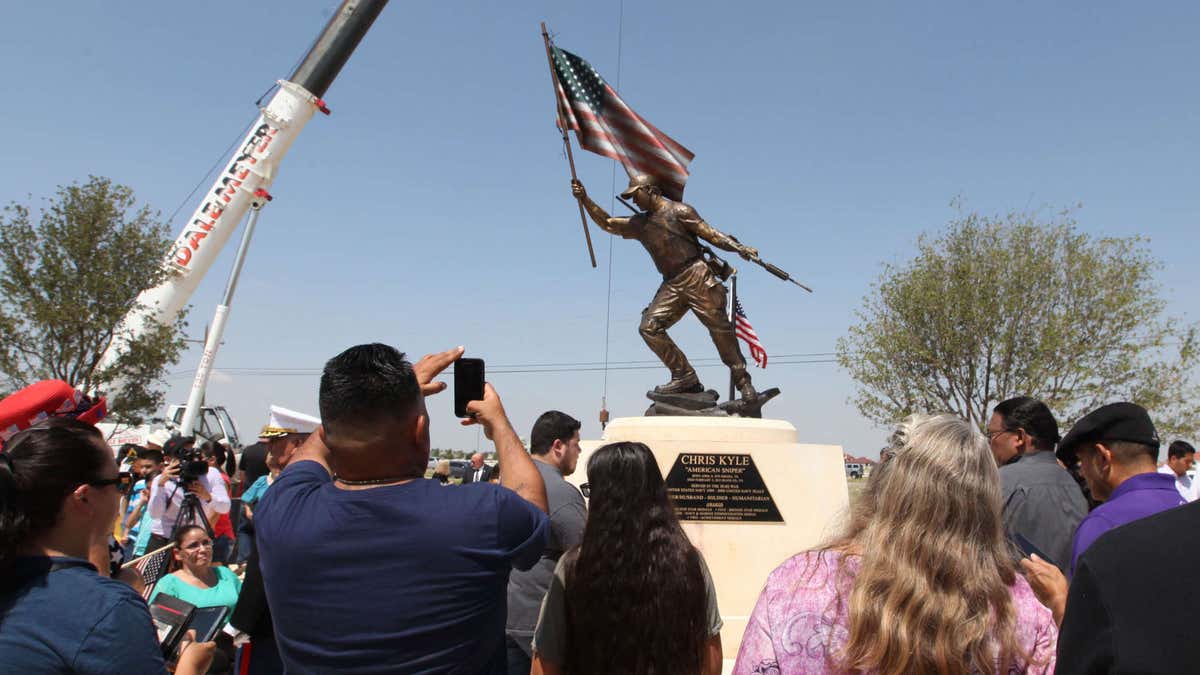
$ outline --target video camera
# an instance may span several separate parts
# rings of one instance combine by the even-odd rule
[[[177,458],[180,460],[180,481],[185,484],[194,482],[207,475],[209,468],[207,461],[204,458],[201,450],[194,448],[188,448],[181,451]]]
[[[163,450],[165,455],[177,459],[180,463],[179,481],[184,485],[194,482],[208,474],[209,466],[203,455],[202,450],[191,445],[193,439],[189,437],[173,436],[164,446]]]

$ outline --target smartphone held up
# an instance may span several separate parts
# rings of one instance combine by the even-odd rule
[[[485,373],[484,360],[475,358],[459,358],[454,364],[454,414],[460,418],[466,418],[471,416],[466,407],[472,401],[479,401],[483,399],[484,393]]]

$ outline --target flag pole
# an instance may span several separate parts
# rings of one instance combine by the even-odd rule
[[[728,310],[729,318],[732,327],[734,326],[736,335],[736,323],[735,314],[737,303],[737,275],[736,273],[731,276],[731,299]],[[733,402],[735,395],[735,387],[734,376],[731,370],[729,384],[729,400]]]
[[[569,164],[572,180],[577,181],[577,175],[565,120],[558,95],[559,84],[553,62],[551,43],[546,27],[545,22],[541,22],[541,33],[543,37],[556,101],[556,111],[558,123]],[[597,264],[582,202],[578,202],[579,212],[592,267],[596,268]]]

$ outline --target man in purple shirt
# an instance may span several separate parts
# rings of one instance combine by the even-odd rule
[[[1079,557],[1104,533],[1114,528],[1186,503],[1176,490],[1173,478],[1157,472],[1157,458],[1160,442],[1153,423],[1145,409],[1133,403],[1121,402],[1103,406],[1084,417],[1070,430],[1057,449],[1057,456],[1067,467],[1077,463],[1093,497],[1103,503],[1095,509],[1080,523],[1073,540],[1071,571],[1073,575]]]

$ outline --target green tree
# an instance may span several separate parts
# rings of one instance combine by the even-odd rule
[[[1072,209],[1043,220],[1026,212],[993,217],[961,212],[937,238],[920,237],[916,256],[904,265],[886,264],[857,314],[858,321],[838,343],[838,361],[859,384],[853,402],[863,415],[882,425],[920,411],[952,411],[982,426],[994,404],[1011,396],[1028,395],[1047,401],[1065,427],[1097,405],[1118,400],[1134,401],[1149,409],[1162,434],[1194,434],[1200,414],[1200,393],[1192,380],[1198,349],[1196,327],[1164,316],[1165,302],[1153,274],[1162,265],[1151,256],[1142,238],[1095,237],[1078,231]]]
[[[135,306],[138,293],[159,283],[168,272],[161,263],[170,244],[166,226],[146,204],[137,207],[132,189],[92,175],[85,183],[60,186],[53,197],[44,200],[35,222],[29,206],[13,202],[0,213],[0,390],[11,391],[41,379],[62,379],[79,389],[104,391],[108,398],[111,418],[134,425],[160,408],[163,402],[162,379],[169,364],[176,362],[183,347],[184,312],[173,325],[156,326],[134,341],[114,365],[101,371],[97,366],[121,319]]]

